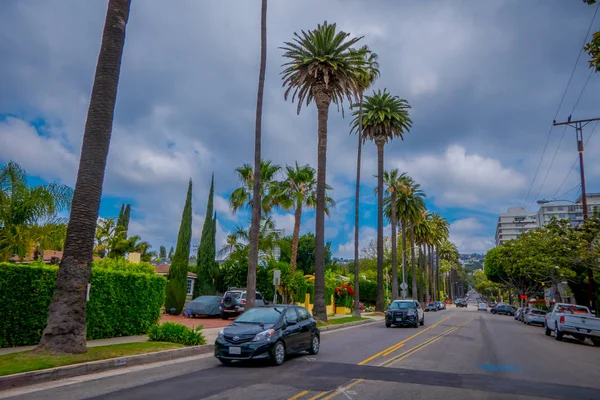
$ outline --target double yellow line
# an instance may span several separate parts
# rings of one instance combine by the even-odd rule
[[[453,327],[414,347],[394,357],[379,364],[378,366],[387,367],[406,358],[433,343],[472,322],[475,319],[470,319]],[[437,326],[451,317],[446,317],[438,322],[399,342],[360,362],[356,365],[363,365],[381,356],[385,357],[395,351],[403,347],[406,342],[419,335]],[[329,391],[321,392],[307,400],[328,400],[351,388],[364,381],[364,379],[354,379],[348,384],[333,391]],[[295,400],[300,398],[309,393],[306,389],[287,400]]]

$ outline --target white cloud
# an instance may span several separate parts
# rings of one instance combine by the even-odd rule
[[[451,223],[449,230],[450,234],[449,240],[455,244],[461,253],[484,253],[495,245],[495,241],[493,237],[487,235],[487,227],[475,218],[471,217],[457,220]]]
[[[399,158],[392,161],[393,165],[410,174],[432,196],[436,197],[436,203],[445,206],[460,206],[464,207],[485,205],[498,200],[512,197],[527,184],[526,179],[522,174],[511,168],[505,167],[496,159],[475,154],[467,154],[465,148],[457,145],[451,145],[441,157],[433,154],[416,155],[406,159]]]

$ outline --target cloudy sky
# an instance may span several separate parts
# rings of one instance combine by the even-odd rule
[[[410,101],[414,126],[403,142],[398,140],[386,146],[386,168],[398,168],[416,178],[428,195],[427,205],[451,221],[451,238],[462,252],[483,252],[492,247],[497,214],[512,206],[525,206],[535,211],[535,199],[559,197],[574,199],[578,193],[578,170],[571,168],[577,156],[574,131],[554,128],[533,186],[532,182],[553,120],[596,8],[579,1],[542,0],[522,1],[407,1],[309,0],[293,2],[271,0],[268,12],[268,60],[263,125],[263,157],[279,164],[306,163],[316,166],[316,109],[312,105],[296,115],[296,105],[284,101],[280,75],[282,60],[280,46],[297,31],[312,29],[325,20],[354,35],[364,35],[362,42],[379,54],[382,74],[374,88],[385,89]],[[189,177],[193,178],[194,244],[199,241],[211,172],[215,173],[219,247],[233,226],[246,223],[248,215],[230,213],[227,198],[238,182],[233,169],[252,160],[260,30],[260,1],[145,0],[133,2],[128,26],[112,137],[100,216],[117,216],[121,202],[133,204],[131,231],[154,245],[174,245]],[[5,0],[0,2],[0,163],[15,160],[28,171],[32,182],[58,181],[74,185],[85,120],[106,10],[107,0]],[[337,207],[326,224],[326,235],[337,257],[353,257],[353,194],[356,138],[348,134],[349,120],[331,108],[329,121],[328,182],[333,186]],[[600,75],[590,75],[585,52],[577,65],[556,119],[600,117]],[[375,237],[376,215],[374,192],[377,153],[373,144],[367,144],[363,153],[362,219],[361,237],[364,244]],[[586,149],[588,192],[600,191],[600,134],[592,137]],[[282,212],[274,216],[278,226],[291,233],[293,217]],[[308,211],[303,218],[303,232],[314,230],[314,214]],[[593,31],[600,30],[600,15],[593,24]],[[593,123],[585,129],[586,141],[594,127]]]

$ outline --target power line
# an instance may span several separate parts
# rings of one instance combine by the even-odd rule
[[[571,114],[571,116],[574,112],[579,103],[580,99],[581,99],[584,92],[589,82],[592,75],[595,71],[595,69],[590,69],[590,72],[586,81],[581,91],[573,108]]]
[[[578,156],[575,159],[573,164],[557,190],[553,198],[557,198],[558,193],[562,188],[568,179],[570,175],[573,171],[579,159]],[[588,144],[596,129],[598,125],[598,122],[596,122],[593,129],[592,130],[585,143],[585,147],[587,148]]]
[[[584,40],[579,53],[577,57],[566,86],[555,114],[553,120],[557,120],[556,119],[564,101],[567,92],[573,77],[582,53],[584,52],[584,48],[587,42],[587,38],[591,30],[596,16],[600,7],[600,2],[595,11],[585,36],[584,35]],[[527,193],[523,201],[523,206],[525,205],[530,194],[538,174],[546,152],[553,128],[552,124],[547,135],[546,141],[535,173]]]
[[[535,196],[534,200],[537,199],[548,177],[553,165],[564,138],[566,131],[567,127],[566,125],[561,135],[560,140],[551,160],[550,164],[542,182]]]
[[[557,196],[552,199],[564,199],[568,193],[569,193],[575,189],[581,189],[581,185],[579,183],[575,185],[575,186],[563,193],[558,196]]]

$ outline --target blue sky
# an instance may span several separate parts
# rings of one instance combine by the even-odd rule
[[[532,184],[548,132],[595,9],[582,3],[551,0],[477,2],[463,1],[444,2],[331,0],[324,5],[315,0],[300,3],[271,2],[268,13],[268,58],[263,126],[263,156],[278,164],[316,164],[316,112],[313,104],[296,115],[296,105],[284,101],[280,75],[282,60],[280,47],[296,31],[313,28],[324,19],[357,36],[379,54],[382,74],[374,89],[386,89],[410,101],[414,126],[404,140],[386,145],[386,169],[397,168],[414,177],[428,195],[427,206],[451,221],[451,238],[462,252],[482,252],[492,247],[497,214],[514,205],[536,210],[535,199],[565,195],[574,200],[577,193],[577,169],[570,169],[576,157],[574,132],[554,128],[538,174]],[[247,214],[233,215],[227,205],[228,194],[238,185],[234,169],[252,160],[260,14],[258,3],[237,1],[232,4],[180,1],[177,10],[163,1],[132,2],[100,216],[117,216],[121,203],[132,203],[131,231],[157,247],[174,245],[189,177],[194,181],[194,242],[199,241],[211,173],[215,173],[219,247],[233,226],[247,222]],[[83,130],[107,2],[67,0],[0,1],[0,146],[0,162],[16,161],[28,170],[32,182],[53,181],[74,185]],[[349,120],[331,108],[329,121],[328,178],[338,206],[326,224],[326,237],[338,257],[352,257],[356,137],[348,135]],[[596,117],[600,95],[600,76],[590,76],[585,53],[579,60],[557,119]],[[365,245],[376,235],[375,179],[376,165],[375,145],[367,143],[363,155],[361,243]],[[600,191],[600,147],[597,135],[590,139],[585,155],[589,191]],[[291,232],[293,217],[280,211],[274,217],[279,227]],[[309,210],[303,217],[303,233],[314,229],[314,215]],[[587,139],[595,126],[590,125],[583,134]],[[600,18],[596,19],[592,30],[600,30]]]

